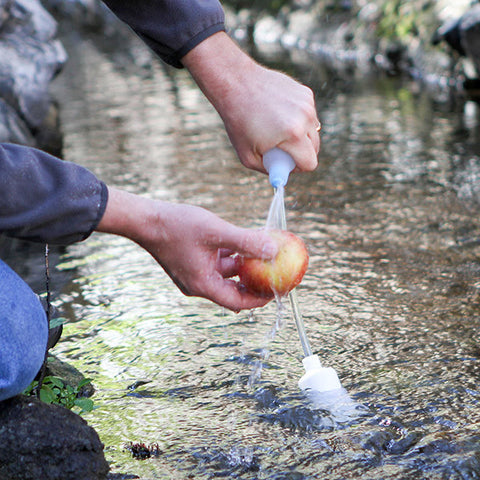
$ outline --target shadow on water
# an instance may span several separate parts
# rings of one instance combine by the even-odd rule
[[[297,383],[302,373],[300,343],[288,310],[284,326],[268,344],[268,356],[264,356],[266,337],[276,319],[275,305],[237,316],[202,300],[183,297],[149,256],[123,239],[97,235],[60,253],[54,275],[62,277],[54,299],[70,319],[56,353],[95,380],[97,410],[84,416],[99,432],[112,465],[112,478],[232,478],[282,480],[319,479],[472,479],[480,477],[479,302],[479,126],[478,107],[469,101],[446,105],[407,81],[354,72],[350,77],[328,71],[312,58],[295,58],[288,69],[315,88],[323,127],[323,147],[317,172],[293,176],[286,191],[287,225],[307,242],[311,263],[298,295],[310,342],[324,364],[334,367],[358,409],[353,416],[342,416],[315,404],[298,391]],[[184,72],[167,70],[155,63],[146,70],[125,59],[136,55],[114,56],[93,37],[65,38],[71,60],[55,87],[62,106],[66,159],[85,165],[110,184],[162,199],[198,204],[241,226],[263,227],[272,195],[266,178],[238,165],[218,117]],[[130,441],[156,445],[162,454],[138,462],[125,447]],[[122,48],[133,53],[141,47],[127,36]],[[248,379],[260,359],[261,376],[251,385]],[[23,265],[25,251],[9,259]]]

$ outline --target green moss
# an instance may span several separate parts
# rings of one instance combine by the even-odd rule
[[[94,409],[94,404],[92,399],[78,396],[83,388],[91,383],[91,379],[83,379],[78,385],[74,386],[67,384],[60,377],[52,376],[46,376],[43,381],[39,393],[39,397],[43,402],[57,404],[69,409],[76,410],[78,413],[89,412]],[[30,385],[23,393],[26,395],[30,395],[34,393],[38,387],[38,381],[34,381]]]

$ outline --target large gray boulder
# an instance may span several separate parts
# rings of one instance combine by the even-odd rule
[[[472,62],[476,70],[478,76],[480,76],[480,4],[476,4],[469,9],[457,19],[451,20],[442,25],[435,33],[433,37],[433,44],[437,44],[444,41],[455,51],[461,56],[469,58]]]
[[[480,76],[480,4],[477,4],[468,11],[462,18],[460,23],[460,27],[461,42],[465,51],[467,56],[471,59],[475,66],[478,75]]]
[[[56,18],[67,18],[71,20],[78,26],[83,26],[89,28],[99,27],[103,29],[106,26],[113,20],[113,15],[107,7],[99,0],[43,0],[43,3],[48,10],[52,11]]]
[[[0,403],[0,480],[104,480],[107,476],[109,468],[104,456],[103,447],[95,430],[88,425],[84,419],[67,409],[57,405],[46,404],[33,397],[18,396]]]
[[[0,0],[0,100],[5,106],[0,109],[0,141],[15,141],[29,145],[43,147],[43,143],[49,143],[58,125],[52,124],[58,120],[54,112],[55,105],[49,92],[50,83],[61,69],[67,59],[67,55],[60,41],[56,38],[57,24],[51,15],[46,11],[38,0]],[[19,135],[20,130],[25,133],[27,129],[31,134]],[[17,114],[18,120],[13,119],[12,110]],[[46,139],[45,131],[49,132]]]

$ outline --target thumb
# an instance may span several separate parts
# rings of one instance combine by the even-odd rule
[[[265,229],[245,229],[239,227],[225,234],[223,239],[222,246],[238,253],[244,256],[255,258],[260,258],[266,260],[272,260],[278,254],[278,248],[277,244]]]

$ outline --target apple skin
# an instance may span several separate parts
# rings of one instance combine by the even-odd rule
[[[248,290],[258,295],[268,297],[272,297],[276,294],[282,297],[288,293],[300,283],[307,269],[309,258],[307,249],[302,239],[289,231],[279,230],[269,230],[268,232],[277,243],[278,247],[278,252],[276,257],[272,260],[265,260],[254,258],[240,257],[239,268],[238,274],[241,282]]]

